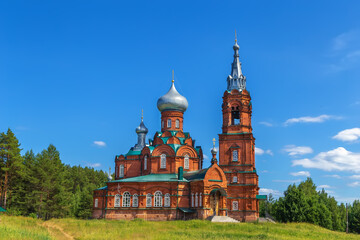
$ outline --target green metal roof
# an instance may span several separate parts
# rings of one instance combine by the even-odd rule
[[[209,168],[204,168],[206,169],[197,170],[199,171],[184,172],[184,176],[187,180],[192,181],[196,180],[200,180],[204,179],[205,175]]]
[[[180,144],[166,144],[169,146],[173,148],[175,152],[176,153],[178,149],[179,148],[183,145]]]
[[[256,199],[262,200],[266,200],[267,199],[267,195],[256,195]]]
[[[0,212],[6,212],[6,210],[4,208],[0,207]]]
[[[160,138],[162,139],[164,144],[166,144],[168,140],[170,137],[164,137]]]
[[[182,208],[178,207],[179,210],[185,213],[191,213],[195,212],[195,211],[189,208]]]
[[[107,188],[107,186],[102,187],[94,190],[106,190]]]
[[[140,155],[141,153],[141,151],[137,151],[129,150],[129,151],[125,156],[125,157],[135,155]]]
[[[122,179],[111,181],[109,182],[177,182],[178,180],[178,175],[176,174],[150,174],[148,175],[147,175],[135,177],[130,178]],[[184,178],[182,178],[184,179],[179,181],[183,182],[188,182],[188,180]]]

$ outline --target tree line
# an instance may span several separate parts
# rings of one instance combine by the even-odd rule
[[[260,216],[268,216],[269,213],[276,221],[287,223],[288,222],[305,222],[315,224],[331,230],[333,230],[345,232],[347,227],[347,218],[346,207],[343,203],[339,204],[334,197],[328,195],[324,189],[317,191],[316,187],[311,178],[308,178],[297,186],[295,184],[289,185],[283,196],[275,200],[271,194],[269,194],[268,200],[260,202]],[[360,233],[360,201],[356,199],[353,203],[348,205],[348,231],[354,233]]]
[[[45,219],[67,217],[90,218],[92,214],[93,190],[104,185],[107,180],[107,174],[102,171],[97,171],[92,168],[66,165],[61,161],[59,152],[54,145],[50,145],[41,152],[36,154],[31,150],[22,155],[19,141],[9,128],[6,133],[0,133],[0,206],[8,210],[8,214],[30,216]]]

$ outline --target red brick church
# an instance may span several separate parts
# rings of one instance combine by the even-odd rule
[[[212,155],[211,166],[203,169],[203,153],[201,147],[196,145],[189,132],[183,132],[183,117],[188,105],[187,99],[178,93],[173,80],[169,91],[157,101],[157,106],[161,114],[161,131],[156,132],[153,138],[146,144],[146,135],[148,131],[142,119],[140,125],[135,129],[139,140],[126,154],[115,156],[115,179],[107,182],[105,187],[94,190],[93,218],[120,219],[129,219],[140,218],[150,220],[203,219],[213,216],[228,216],[240,221],[256,221],[259,216],[259,200],[265,197],[259,194],[258,177],[255,166],[255,140],[253,136],[251,123],[252,107],[250,95],[246,88],[246,77],[242,74],[238,51],[239,47],[235,39],[234,50],[234,59],[232,65],[231,73],[227,78],[227,87],[223,96],[222,110],[223,118],[222,132],[219,136],[219,155],[217,160],[217,151],[215,147],[211,150]]]

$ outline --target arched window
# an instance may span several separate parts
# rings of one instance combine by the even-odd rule
[[[160,159],[161,157],[160,162],[160,168],[166,168],[166,155],[165,154],[161,154]]]
[[[236,150],[235,149],[232,153],[233,161],[238,161],[238,151]]]
[[[130,204],[131,196],[129,192],[124,192],[123,195],[122,203],[122,207],[130,207]]]
[[[161,121],[161,128],[164,128],[164,121]]]
[[[191,196],[191,207],[194,207],[194,193],[192,193]]]
[[[156,191],[158,192],[155,192],[154,197],[154,207],[162,207],[162,193],[160,191]]]
[[[233,183],[237,183],[238,181],[238,180],[237,176],[234,176],[232,180]]]
[[[200,193],[199,200],[199,206],[202,207],[202,193]]]
[[[238,202],[237,201],[233,201],[232,204],[232,210],[238,210]]]
[[[166,193],[164,199],[164,206],[166,207],[170,207],[170,194],[168,193]]]
[[[124,177],[124,165],[120,165],[119,170],[119,176],[120,178]]]
[[[132,206],[134,207],[138,207],[138,195],[136,194],[133,195],[133,199]]]
[[[120,207],[120,195],[118,194],[116,194],[115,197],[114,207]]]
[[[180,122],[177,118],[175,122],[175,127],[178,128],[180,128]]]
[[[149,192],[146,196],[146,207],[152,207],[152,196]]]
[[[147,154],[144,158],[144,170],[147,170]]]
[[[195,207],[198,207],[198,193],[196,193],[195,196]]]
[[[118,172],[119,174],[118,170],[118,166],[116,164],[115,169],[115,177],[118,177]]]
[[[184,158],[184,169],[189,169],[189,155],[185,155]]]
[[[98,199],[95,199],[94,207],[97,208],[98,206]]]
[[[168,119],[167,122],[167,127],[170,128],[171,128],[171,119]]]

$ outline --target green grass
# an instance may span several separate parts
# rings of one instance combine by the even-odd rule
[[[199,220],[185,221],[153,222],[149,222],[141,220],[129,221],[103,220],[53,219],[45,222],[28,218],[1,216],[0,235],[0,239],[72,239],[108,239],[198,239],[299,239],[360,239],[360,235],[340,233],[328,230],[314,225],[302,223],[281,224],[261,223],[214,223]],[[3,235],[3,229],[13,229],[8,231]]]

